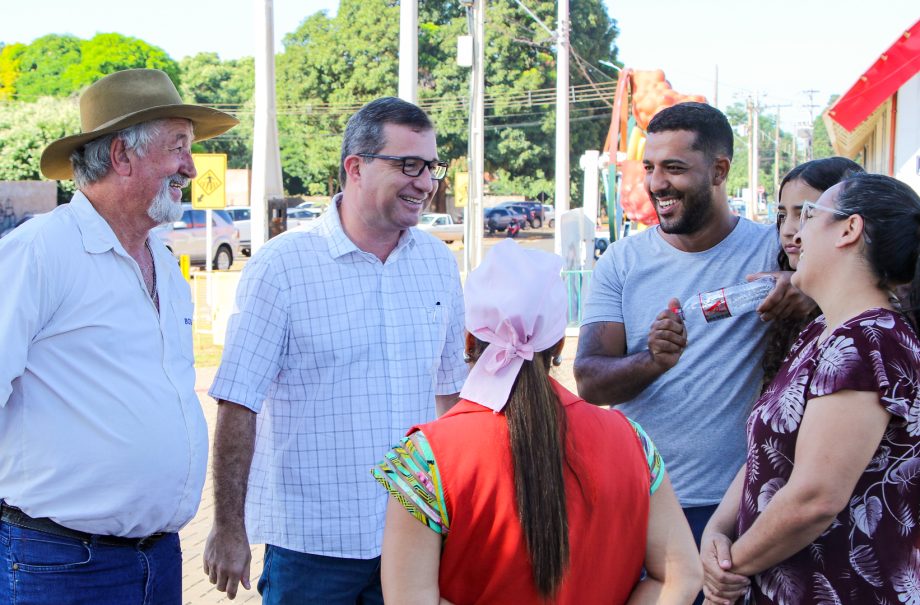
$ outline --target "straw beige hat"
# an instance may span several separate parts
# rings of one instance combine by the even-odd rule
[[[41,171],[47,178],[63,180],[72,178],[71,153],[86,143],[107,134],[147,121],[166,118],[186,118],[194,124],[195,141],[209,139],[225,132],[239,123],[237,119],[226,113],[202,106],[183,104],[176,88],[165,72],[153,69],[132,69],[117,72],[100,79],[84,91],[80,98],[81,127],[83,133],[58,139],[46,147],[41,156]]]

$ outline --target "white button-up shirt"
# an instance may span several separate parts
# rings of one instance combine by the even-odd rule
[[[406,230],[386,262],[358,248],[342,230],[337,206],[334,202],[310,232],[289,232],[268,242],[246,265],[237,293],[237,309],[230,319],[222,363],[210,392],[213,397],[235,402],[257,412],[257,436],[246,501],[246,525],[251,543],[267,543],[301,552],[366,560],[379,555],[387,496],[369,472],[383,454],[415,424],[436,418],[435,395],[458,393],[468,372],[463,359],[463,302],[457,262],[443,242],[415,229]]]
[[[0,241],[0,335],[0,498],[34,517],[48,517],[69,528],[97,534],[138,537],[161,531],[177,531],[193,517],[199,504],[206,470],[207,428],[194,389],[191,297],[174,258],[156,236],[148,239],[155,261],[161,313],[157,314],[138,267],[85,196],[78,192],[70,203],[31,220]]]

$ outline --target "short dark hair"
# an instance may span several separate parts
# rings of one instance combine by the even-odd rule
[[[777,194],[777,199],[781,199],[783,188],[787,183],[797,180],[801,180],[814,189],[823,192],[845,179],[853,175],[865,172],[862,166],[847,157],[836,156],[826,158],[816,159],[800,164],[788,172],[781,182]]]
[[[849,215],[857,214],[863,218],[866,247],[866,258],[878,280],[878,287],[890,289],[899,284],[911,283],[908,305],[903,310],[910,312],[916,329],[920,320],[920,196],[909,186],[894,178],[877,174],[861,173],[845,179],[836,199],[837,208]]]
[[[348,120],[342,142],[339,173],[340,188],[344,189],[346,178],[344,163],[347,156],[362,153],[378,153],[386,144],[385,136],[383,131],[386,124],[393,124],[405,126],[421,131],[433,130],[433,125],[426,113],[416,105],[395,97],[382,97],[366,104]]]
[[[692,102],[684,102],[664,109],[654,116],[648,125],[647,132],[650,134],[662,132],[683,130],[695,133],[695,140],[692,148],[706,154],[708,158],[713,158],[717,155],[725,155],[730,161],[733,156],[733,140],[734,136],[732,128],[724,114],[716,108],[704,103]]]

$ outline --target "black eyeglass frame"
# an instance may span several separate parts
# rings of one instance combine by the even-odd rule
[[[432,180],[439,181],[445,178],[448,166],[447,162],[439,160],[429,160],[416,156],[395,156],[365,153],[358,153],[357,157],[378,159],[401,162],[401,170],[404,175],[416,178],[421,175],[425,168],[429,170]],[[421,162],[421,166],[415,174],[407,170],[407,161],[416,161]]]

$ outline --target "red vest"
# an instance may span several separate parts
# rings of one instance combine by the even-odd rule
[[[505,416],[463,399],[436,422],[413,428],[422,430],[430,443],[442,480],[450,527],[443,544],[439,578],[440,595],[458,605],[516,603],[542,603],[536,590],[521,524],[517,518],[511,451]],[[555,604],[576,604],[624,603],[639,579],[645,553],[648,519],[650,478],[644,452],[635,431],[621,413],[598,408],[578,398],[553,381],[553,386],[565,410],[567,422],[567,464],[563,465],[569,526],[570,564]]]

